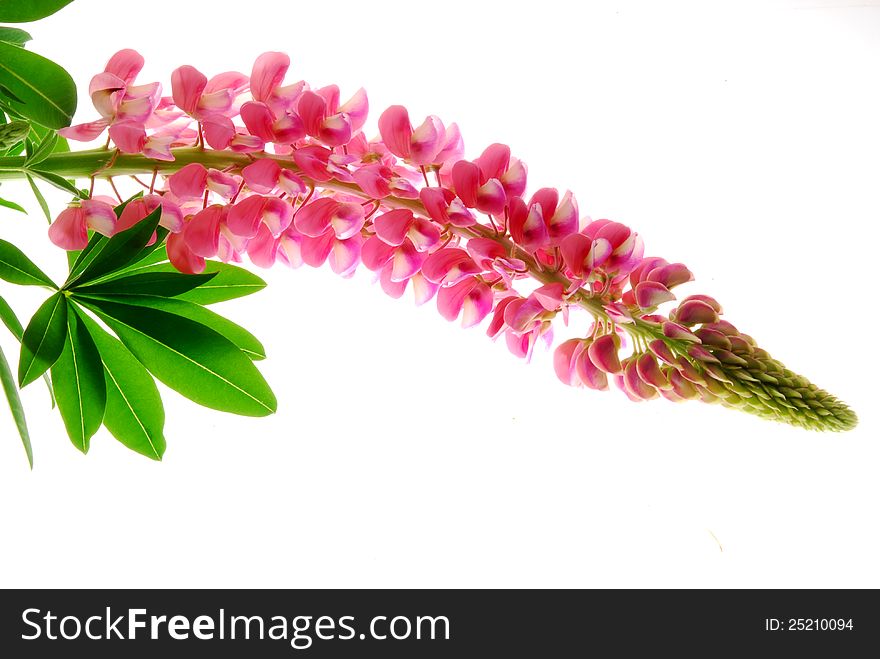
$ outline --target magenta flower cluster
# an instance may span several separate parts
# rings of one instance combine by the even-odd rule
[[[161,205],[161,225],[168,230],[167,251],[171,264],[184,273],[201,273],[210,257],[268,267],[279,261],[293,267],[329,265],[334,272],[348,278],[361,265],[375,274],[384,292],[398,298],[410,287],[418,305],[435,299],[441,316],[470,328],[488,319],[487,334],[503,338],[514,355],[529,358],[538,342],[551,343],[553,321],[560,314],[566,323],[572,306],[587,308],[594,320],[585,337],[564,342],[555,350],[555,372],[565,384],[605,390],[611,380],[633,400],[747,397],[746,388],[737,389],[726,368],[743,375],[767,368],[751,339],[718,317],[722,309],[712,297],[689,296],[668,316],[659,315],[656,308],[675,299],[673,288],[694,278],[685,265],[646,255],[642,238],[622,223],[582,216],[572,192],[543,187],[527,195],[527,168],[504,144],[491,144],[474,160],[466,160],[459,127],[431,115],[415,127],[405,107],[393,105],[380,114],[376,138],[363,133],[369,104],[363,88],[343,103],[337,85],[314,88],[303,81],[285,82],[290,62],[285,54],[270,52],[258,57],[249,76],[232,71],[209,78],[191,66],[181,66],[171,74],[171,96],[163,96],[160,83],[135,84],[144,60],[132,50],[114,54],[104,71],[93,78],[89,91],[100,119],[59,131],[71,140],[96,140],[106,129],[119,154],[140,154],[156,163],[149,193],[129,204],[117,220],[113,200],[97,197],[70,205],[49,228],[52,242],[70,251],[84,247],[90,229],[108,235],[129,227]],[[192,158],[192,151],[234,154],[220,169],[209,166],[219,160]],[[630,354],[622,356],[626,335],[632,342]],[[185,152],[190,154],[187,164],[174,161]],[[711,393],[719,382],[725,392]],[[773,400],[763,405],[774,414]]]

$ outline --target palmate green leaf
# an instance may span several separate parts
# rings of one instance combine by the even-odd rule
[[[59,292],[47,299],[37,311],[26,328],[22,337],[18,371],[19,386],[24,387],[48,370],[61,354],[67,335],[67,302],[63,293]]]
[[[47,286],[56,290],[57,287],[48,276],[39,269],[20,249],[8,242],[0,239],[0,278],[12,283],[20,285],[28,285]]]
[[[161,213],[161,205],[145,218],[130,228],[102,240],[93,236],[75,264],[66,283],[66,287],[88,283],[121,268],[142,257],[146,245],[157,228]]]
[[[54,382],[57,405],[69,437],[74,446],[83,453],[88,453],[91,438],[100,427],[104,417],[106,401],[106,393],[103,363],[91,335],[84,326],[75,310],[69,310],[67,317],[66,337],[61,354],[51,367],[52,378]]]
[[[77,104],[76,87],[70,75],[59,65],[41,56],[11,44],[0,42],[0,84],[4,89],[7,105],[20,114],[48,128],[59,129],[69,125]],[[24,7],[30,2],[17,2]]]
[[[245,296],[259,291],[266,287],[266,282],[252,272],[240,267],[216,261],[207,261],[205,270],[203,274],[215,273],[216,276],[209,281],[190,291],[179,295],[178,299],[189,301],[202,305],[212,304]],[[144,273],[169,273],[178,272],[174,266],[167,262],[158,262],[150,263],[146,261],[137,270]],[[115,276],[107,279],[113,279],[118,278]]]
[[[72,0],[0,0],[0,21],[4,22],[19,23],[36,21],[51,15],[72,2]]]
[[[167,311],[148,307],[94,299],[79,299],[80,303],[98,315],[114,332],[139,361],[163,383],[199,404],[210,408],[247,416],[265,416],[276,411],[277,401],[269,386],[248,357],[234,344],[210,327]]]
[[[7,200],[0,197],[0,207],[4,207],[22,213],[27,214],[26,210],[18,204]]]
[[[172,297],[180,295],[210,281],[216,274],[191,275],[178,272],[151,272],[128,275],[97,284],[90,284],[76,287],[71,290],[80,295],[116,296],[143,295],[166,297]]]
[[[16,339],[21,342],[23,337],[24,329],[20,321],[15,313],[3,297],[0,295],[0,319],[6,326]],[[55,408],[55,400],[53,387],[48,374],[44,372],[43,377],[49,393],[52,407]]]
[[[33,468],[33,452],[29,433],[23,408],[16,383],[8,362],[1,347],[0,349],[0,378],[13,418],[15,422],[31,468]]]
[[[178,299],[144,295],[114,296],[95,296],[81,297],[77,295],[75,299],[91,300],[97,302],[105,301],[150,308],[177,315],[208,327],[222,336],[232,343],[251,359],[255,361],[265,359],[265,349],[259,340],[247,330],[234,322],[197,304]]]
[[[4,26],[0,26],[0,41],[2,41],[22,48],[26,42],[32,40],[31,35],[22,29]]]
[[[78,317],[87,328],[98,349],[104,368],[106,395],[106,406],[103,423],[114,437],[128,448],[154,460],[161,460],[166,448],[166,441],[163,433],[165,414],[159,391],[151,375],[120,341],[110,335],[84,314]]]

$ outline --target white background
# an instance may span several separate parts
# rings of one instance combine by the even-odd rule
[[[390,103],[405,103],[417,121],[430,112],[461,125],[470,158],[492,141],[506,141],[530,166],[530,189],[545,185],[575,190],[584,214],[627,222],[644,236],[649,252],[688,263],[698,280],[680,292],[708,292],[723,302],[729,319],[794,369],[849,402],[862,418],[858,429],[845,435],[813,434],[699,403],[633,405],[620,394],[572,390],[557,383],[548,352],[523,365],[478,329],[463,331],[441,319],[434,308],[386,298],[367,272],[343,281],[327,270],[267,271],[268,290],[218,309],[258,334],[270,354],[261,367],[281,400],[278,414],[268,419],[239,418],[203,409],[166,390],[168,451],[162,464],[131,454],[102,430],[85,457],[72,448],[40,382],[23,391],[35,448],[35,470],[30,473],[5,403],[0,410],[0,587],[240,587],[880,587],[877,413],[877,231],[880,170],[880,9],[850,2],[676,3],[355,2],[299,3],[263,0],[205,2],[80,0],[31,30],[32,48],[66,65],[82,90],[78,122],[95,118],[85,93],[89,79],[119,47],[135,47],[148,59],[141,81],[169,80],[172,69],[187,62],[205,71],[244,70],[265,49],[285,50],[295,62],[288,79],[341,84],[344,99],[363,84],[370,94],[373,120]],[[29,218],[2,213],[2,236],[24,247],[51,274],[61,276],[65,258],[46,241],[45,224],[25,187],[3,184],[3,195],[27,203]],[[34,290],[3,286],[3,294],[27,318],[40,302]],[[1,332],[3,349],[15,356],[15,340]],[[576,316],[571,331],[583,331],[586,320]],[[57,212],[66,199],[49,196]]]

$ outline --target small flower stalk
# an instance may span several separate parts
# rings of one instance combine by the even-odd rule
[[[554,370],[563,384],[597,390],[617,389],[634,402],[701,400],[811,430],[844,431],[856,426],[856,416],[845,404],[785,367],[722,316],[722,305],[705,294],[678,295],[678,290],[695,279],[686,265],[649,254],[641,235],[621,223],[584,216],[573,193],[543,186],[527,194],[529,172],[505,144],[490,144],[476,159],[466,159],[459,126],[431,115],[416,126],[405,107],[394,104],[379,115],[377,136],[364,133],[369,105],[364,89],[345,96],[336,85],[316,88],[303,81],[286,81],[291,60],[282,53],[261,54],[248,75],[232,71],[209,77],[188,64],[171,73],[171,96],[163,96],[160,83],[136,83],[144,58],[127,49],[113,56],[89,87],[99,119],[60,131],[71,140],[92,140],[108,130],[108,151],[94,151],[98,165],[92,172],[63,171],[64,154],[46,158],[44,168],[56,164],[60,174],[105,178],[138,172],[152,177],[144,196],[118,217],[103,197],[78,202],[62,212],[48,230],[52,242],[67,250],[83,249],[90,230],[113,236],[160,207],[168,258],[181,273],[202,273],[209,258],[236,263],[247,259],[257,266],[329,266],[333,272],[348,278],[361,268],[371,271],[384,292],[396,298],[411,290],[417,305],[434,301],[441,316],[469,328],[483,323],[490,338],[501,339],[515,356],[529,360],[537,346],[552,345],[554,332],[565,326],[580,335],[560,342],[553,353]]]

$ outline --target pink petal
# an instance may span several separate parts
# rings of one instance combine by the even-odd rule
[[[261,225],[262,221],[262,216],[266,198],[259,195],[255,195],[246,198],[231,206],[228,211],[227,224],[228,228],[235,234],[242,237],[249,238],[256,236]]]
[[[224,208],[218,205],[212,205],[196,214],[187,224],[183,233],[187,246],[194,254],[207,258],[215,257],[218,253],[219,247],[220,223],[223,218]]]
[[[420,306],[431,300],[439,289],[438,285],[428,281],[420,272],[416,272],[411,278],[416,306]]]
[[[322,124],[326,116],[326,102],[322,97],[315,93],[310,91],[306,91],[300,96],[298,104],[297,111],[303,122],[307,134],[313,137],[319,137],[322,128]]]
[[[575,355],[575,370],[578,380],[585,386],[591,389],[598,390],[608,390],[608,378],[606,373],[598,368],[592,361],[589,356],[588,350],[585,345],[582,350]]]
[[[445,130],[440,119],[433,115],[426,118],[424,122],[412,132],[409,158],[415,165],[426,165],[432,163],[441,146],[441,141],[445,134]]]
[[[301,148],[295,151],[293,155],[295,162],[305,175],[313,179],[318,182],[325,182],[331,180],[333,177],[329,171],[328,162],[330,153],[327,149],[314,145]]]
[[[208,81],[203,93],[210,94],[223,90],[227,90],[231,92],[234,97],[240,94],[247,90],[249,86],[249,78],[244,74],[234,71],[220,73],[214,76]]]
[[[612,244],[606,239],[603,238],[593,239],[587,258],[586,265],[589,270],[603,266],[610,257],[612,253]]]
[[[105,72],[113,74],[124,81],[126,85],[131,84],[142,69],[144,64],[144,59],[137,51],[130,49],[122,49],[112,56],[105,67]]]
[[[207,79],[205,75],[190,65],[184,65],[174,70],[171,75],[172,97],[176,105],[190,116],[197,112],[199,100],[207,84]]]
[[[275,134],[273,126],[275,117],[267,105],[261,102],[252,102],[243,103],[240,112],[241,118],[250,134],[258,137],[265,142],[273,142],[275,138]]]
[[[480,174],[478,166],[473,163],[466,161],[459,161],[452,167],[452,178],[456,194],[469,209],[477,206],[477,195],[480,184]]]
[[[391,263],[390,279],[395,282],[407,280],[415,274],[422,266],[425,256],[417,251],[410,241],[406,240],[398,247],[394,248]]]
[[[545,311],[544,307],[534,297],[514,301],[506,306],[504,314],[504,321],[510,329],[515,332],[522,333],[533,329]]]
[[[390,180],[392,172],[390,168],[377,164],[362,167],[355,171],[353,175],[355,181],[364,192],[374,199],[381,199],[386,197],[391,194]]]
[[[684,264],[678,263],[671,263],[652,269],[645,277],[647,280],[659,282],[671,289],[675,286],[694,280],[693,274]]]
[[[548,311],[556,311],[561,307],[564,290],[564,286],[560,283],[552,283],[544,285],[533,291],[532,296]]]
[[[442,317],[449,321],[455,321],[461,312],[466,297],[477,284],[477,280],[473,277],[468,277],[451,286],[441,288],[437,295],[437,308]]]
[[[337,239],[342,240],[349,239],[359,233],[365,222],[365,212],[364,208],[361,204],[348,202],[337,204],[330,218],[330,224],[334,230]]]
[[[218,150],[224,150],[229,147],[236,135],[235,127],[230,118],[220,115],[213,115],[203,119],[202,123],[203,133],[206,141],[211,148]]]
[[[110,126],[109,133],[112,140],[116,146],[121,152],[131,154],[141,153],[144,147],[146,140],[146,132],[141,124],[129,123],[120,123]]]
[[[492,320],[487,330],[487,335],[492,338],[496,338],[498,334],[505,326],[504,316],[506,312],[506,307],[515,301],[523,299],[516,295],[511,295],[500,300],[496,303]]]
[[[491,179],[478,189],[476,197],[476,208],[482,212],[492,215],[500,215],[503,211],[506,204],[506,195],[500,182],[496,179]]]
[[[360,258],[361,247],[363,242],[361,235],[356,235],[351,238],[346,240],[335,240],[328,258],[331,269],[336,274],[346,277],[353,275]]]
[[[423,187],[419,193],[419,197],[429,216],[437,223],[444,224],[448,221],[447,208],[449,204],[455,197],[455,194],[445,188],[433,187]]]
[[[348,115],[350,122],[352,131],[357,131],[362,128],[367,118],[369,107],[367,95],[365,90],[361,88],[345,103],[337,110]]]
[[[494,298],[491,288],[482,282],[477,282],[477,284],[469,291],[464,300],[462,307],[462,328],[468,328],[477,325],[491,312]]]
[[[293,208],[289,203],[276,197],[268,197],[265,202],[263,208],[262,219],[263,225],[267,227],[273,237],[278,238],[284,230],[290,226],[293,218]]]
[[[513,198],[510,207],[509,232],[516,243],[528,251],[533,252],[547,244],[549,237],[542,213],[540,203],[527,208],[520,198]]]
[[[383,268],[393,256],[394,248],[388,245],[374,235],[366,240],[362,247],[361,258],[366,268],[372,271],[377,271]]]
[[[380,284],[382,289],[386,294],[395,299],[402,297],[405,292],[409,280],[405,279],[401,281],[395,281],[391,279],[392,268],[390,263],[381,270],[379,278]]]
[[[505,144],[494,143],[487,147],[479,157],[475,161],[481,172],[483,182],[493,178],[498,179],[506,172],[510,162],[510,148]]]
[[[94,140],[106,130],[110,122],[105,119],[100,119],[95,121],[68,127],[58,130],[58,134],[68,139],[85,142]]]
[[[51,243],[66,250],[80,250],[86,247],[88,240],[88,232],[84,210],[79,206],[73,206],[67,208],[60,213],[49,227],[48,233]]]
[[[338,204],[337,200],[327,197],[315,200],[299,209],[294,219],[294,225],[298,231],[307,236],[315,238],[321,236],[326,232],[330,225],[330,220]]]
[[[649,353],[644,353],[636,360],[636,369],[639,376],[646,383],[660,390],[671,390],[672,388],[668,380],[661,370],[655,357]]]
[[[186,243],[183,232],[170,234],[166,241],[166,247],[169,260],[177,270],[186,274],[198,274],[205,270],[205,259],[197,255],[190,250]]]
[[[247,244],[247,252],[251,262],[260,267],[268,268],[272,266],[276,261],[279,248],[279,241],[273,236],[265,225],[260,225],[257,234]]]
[[[559,380],[565,384],[571,386],[576,386],[580,383],[579,378],[576,377],[574,359],[576,353],[582,349],[583,343],[581,339],[574,338],[561,343],[555,350],[553,356],[553,363],[555,372]]]
[[[464,152],[464,146],[459,127],[455,123],[451,123],[446,129],[439,152],[433,157],[434,164],[442,165],[456,162],[461,159]]]
[[[401,105],[393,105],[384,111],[380,117],[378,123],[379,131],[383,142],[391,153],[402,158],[408,158],[410,154],[411,140],[413,131],[407,110]]]
[[[444,248],[429,255],[422,266],[422,274],[430,281],[437,284],[452,284],[464,277],[471,274],[479,274],[481,270],[465,251],[459,248]]]
[[[239,181],[231,175],[213,168],[209,168],[207,172],[206,185],[209,190],[227,199],[231,198],[237,191],[239,187]]]
[[[621,365],[618,354],[620,346],[620,338],[615,334],[606,334],[595,339],[590,345],[588,349],[590,359],[596,367],[606,373],[613,374],[621,373]]]
[[[202,165],[198,163],[192,163],[185,166],[168,178],[169,187],[172,193],[181,200],[194,199],[200,199],[205,192],[207,180],[207,169]]]
[[[433,223],[422,218],[416,218],[409,228],[407,235],[418,251],[423,252],[428,250],[440,242],[441,230]]]
[[[663,303],[669,301],[674,300],[675,296],[663,285],[659,283],[650,281],[646,281],[638,284],[635,289],[635,300],[639,307],[643,309],[647,309],[658,306]]]
[[[272,158],[262,158],[242,168],[242,175],[248,188],[259,193],[270,193],[277,186],[281,172],[281,168]]]
[[[304,181],[290,170],[285,169],[281,171],[278,181],[278,187],[289,196],[294,197],[306,194],[308,189]]]
[[[290,65],[290,59],[286,54],[278,52],[267,52],[259,56],[256,60],[250,78],[250,85],[253,98],[257,101],[265,101],[269,99],[273,92],[282,82]]]
[[[586,261],[592,246],[592,240],[583,234],[578,233],[574,233],[565,237],[560,244],[560,251],[563,261],[572,274],[576,278],[582,278],[590,274],[586,267]]]
[[[320,130],[317,137],[323,142],[329,146],[333,147],[342,145],[347,143],[351,140],[352,130],[350,121],[345,114],[336,114],[325,119],[321,126]]]
[[[397,209],[385,213],[377,217],[373,221],[373,226],[377,235],[381,240],[389,245],[398,246],[402,244],[407,236],[407,232],[414,221],[414,217],[412,211],[405,209]]]
[[[567,191],[558,205],[552,217],[548,223],[548,233],[552,244],[558,244],[565,237],[578,232],[579,216],[578,207],[575,198],[571,192]]]
[[[718,315],[714,308],[701,300],[692,299],[684,302],[676,309],[675,316],[675,321],[683,325],[688,326],[704,323],[712,323],[718,320]]]
[[[523,162],[516,158],[512,158],[509,168],[506,171],[500,178],[502,184],[508,197],[520,196],[524,193],[527,183],[527,167]]]
[[[272,123],[271,128],[274,134],[274,139],[265,141],[271,141],[280,144],[291,144],[305,137],[306,133],[305,128],[301,119],[298,115],[292,112],[287,112]]]
[[[326,261],[331,251],[336,240],[333,232],[329,230],[319,237],[312,237],[304,236],[301,245],[301,250],[303,261],[308,265],[312,267],[319,267]]]

